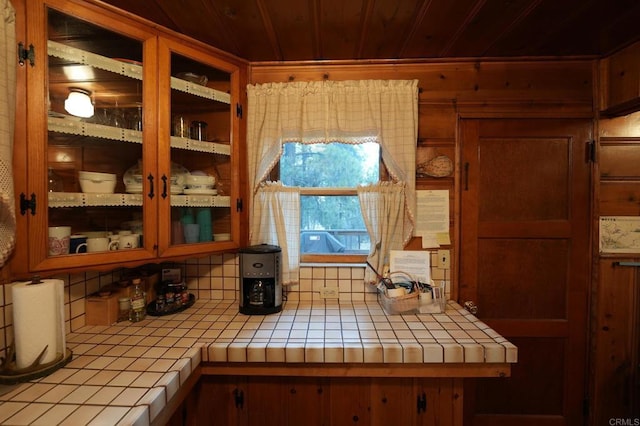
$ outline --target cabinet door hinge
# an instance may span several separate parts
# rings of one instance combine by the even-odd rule
[[[35,215],[36,211],[36,197],[34,193],[31,194],[31,196],[30,200],[27,199],[24,193],[20,193],[20,212],[23,217],[26,213],[26,211],[30,209],[32,215]]]
[[[237,117],[242,118],[243,118],[243,109],[241,104],[239,103],[237,103],[236,108],[236,113]]]
[[[26,49],[23,43],[19,41],[18,46],[18,61],[19,65],[24,66],[25,61],[29,61],[32,68],[35,64],[35,49],[33,45],[34,44],[30,44],[28,49]]]
[[[235,406],[237,408],[243,409],[244,400],[244,396],[243,391],[236,388],[233,392],[234,396],[234,400]]]
[[[236,201],[236,208],[237,212],[242,212],[243,208],[243,200],[240,198],[239,197]]]
[[[587,142],[586,151],[586,161],[588,162],[595,163],[596,161],[596,144],[595,140],[592,140]]]
[[[417,413],[426,412],[427,406],[426,394],[423,391],[423,393],[417,396]]]

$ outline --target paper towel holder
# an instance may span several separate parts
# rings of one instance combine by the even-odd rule
[[[7,357],[2,359],[0,366],[0,384],[7,385],[11,385],[29,381],[48,375],[69,363],[73,355],[71,350],[67,348],[64,354],[59,353],[55,360],[51,362],[43,364],[37,364],[44,353],[46,345],[41,355],[31,366],[21,369],[17,369],[15,365],[15,342],[12,342],[7,348]]]
[[[35,275],[32,279],[33,280],[26,285],[30,285],[35,284],[40,284],[42,282],[40,277],[39,275]]]

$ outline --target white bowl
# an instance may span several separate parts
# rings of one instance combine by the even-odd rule
[[[116,174],[83,171],[79,171],[79,180],[82,192],[85,193],[100,193],[109,194],[114,193],[116,182]]]
[[[198,187],[202,188],[206,187],[210,189],[215,185],[215,177],[206,175],[195,175],[191,174],[186,176],[185,180],[185,184],[191,188],[195,188]]]

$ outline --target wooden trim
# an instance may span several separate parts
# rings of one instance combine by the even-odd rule
[[[300,187],[300,194],[310,196],[316,195],[335,196],[357,196],[357,189],[349,187],[348,188],[334,187]]]
[[[342,255],[331,254],[333,255],[313,254],[306,255],[301,255],[301,263],[312,263],[343,264],[353,264],[354,267],[361,266],[357,264],[365,264],[367,255],[346,254]],[[316,266],[322,266],[321,264]]]
[[[507,363],[473,363],[461,364],[457,363],[445,364],[409,364],[403,363],[395,365],[385,364],[341,364],[337,365],[325,364],[316,365],[297,363],[226,363],[204,362],[202,366],[202,375],[233,375],[256,376],[293,376],[316,377],[402,377],[445,378],[478,377],[507,377],[511,375],[511,365]]]
[[[184,383],[180,385],[175,395],[170,399],[162,410],[151,423],[151,426],[158,426],[167,425],[176,409],[185,401],[189,394],[199,381],[202,374],[202,367],[197,366]]]

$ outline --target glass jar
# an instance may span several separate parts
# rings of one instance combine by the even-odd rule
[[[119,305],[118,317],[117,321],[119,322],[129,320],[130,318],[131,302],[129,298],[127,297],[122,297],[118,299],[118,307]]]
[[[136,322],[141,321],[145,318],[146,314],[146,293],[143,286],[142,280],[140,278],[136,278],[132,280],[133,289],[132,289],[130,298],[131,304],[130,316],[129,318],[132,322]]]
[[[139,102],[130,115],[129,126],[132,130],[141,131],[143,130],[143,115],[142,106]]]
[[[203,121],[193,121],[191,124],[191,139],[202,141],[207,141],[207,128],[208,124]]]
[[[64,192],[63,185],[63,181],[61,177],[53,171],[52,167],[49,167],[48,172],[48,192]]]

